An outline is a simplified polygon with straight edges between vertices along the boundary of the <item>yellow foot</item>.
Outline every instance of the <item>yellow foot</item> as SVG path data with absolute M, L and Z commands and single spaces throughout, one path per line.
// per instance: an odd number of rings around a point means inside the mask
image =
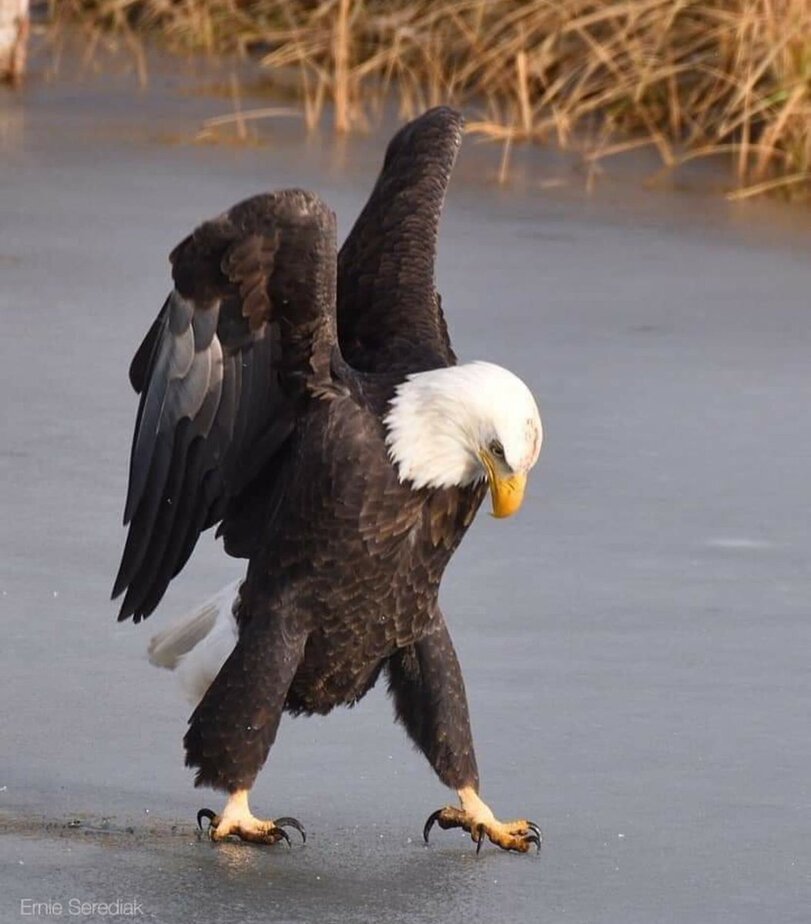
M 209 820 L 208 834 L 212 841 L 218 842 L 232 836 L 248 842 L 271 845 L 283 839 L 290 847 L 290 839 L 284 827 L 293 827 L 302 835 L 302 841 L 306 843 L 306 834 L 304 828 L 295 818 L 287 817 L 271 820 L 262 820 L 255 818 L 248 820 L 227 820 L 222 816 L 217 815 L 209 809 L 204 808 L 197 813 L 198 828 L 203 831 L 202 818 Z
M 218 842 L 233 836 L 252 843 L 271 845 L 283 840 L 290 846 L 290 839 L 284 828 L 289 827 L 296 829 L 302 835 L 302 841 L 306 843 L 306 834 L 303 827 L 295 818 L 285 817 L 274 820 L 262 820 L 253 816 L 248 807 L 246 790 L 231 795 L 221 816 L 206 808 L 200 810 L 197 815 L 198 827 L 203 830 L 202 818 L 209 820 L 208 833 L 212 841 Z
M 447 806 L 437 810 L 427 820 L 423 830 L 424 841 L 428 843 L 430 830 L 436 822 L 441 829 L 461 828 L 469 833 L 479 853 L 486 838 L 503 849 L 526 853 L 533 844 L 540 852 L 542 840 L 542 833 L 539 825 L 525 819 L 502 822 L 496 819 L 489 807 L 470 789 L 460 790 L 462 808 Z

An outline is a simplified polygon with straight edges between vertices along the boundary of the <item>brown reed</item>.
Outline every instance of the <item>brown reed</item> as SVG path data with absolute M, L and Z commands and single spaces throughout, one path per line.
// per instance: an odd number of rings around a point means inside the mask
M 307 122 L 312 126 L 321 119 L 327 102 L 333 102 L 335 130 L 343 132 L 366 126 L 393 94 L 404 117 L 439 101 L 464 104 L 477 113 L 468 129 L 504 144 L 503 175 L 512 145 L 528 140 L 577 150 L 593 162 L 648 143 L 669 168 L 700 157 L 725 157 L 734 171 L 737 198 L 775 189 L 811 192 L 811 3 L 807 0 L 449 0 L 61 0 L 61 11 L 113 30 L 143 30 L 160 34 L 170 46 L 254 55 L 269 72 L 283 70 L 297 74 Z

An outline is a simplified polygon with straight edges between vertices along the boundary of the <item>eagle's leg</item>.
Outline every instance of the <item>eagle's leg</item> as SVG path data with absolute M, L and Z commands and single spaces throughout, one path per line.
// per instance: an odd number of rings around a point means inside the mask
M 222 814 L 217 815 L 207 809 L 201 809 L 198 813 L 198 824 L 202 831 L 202 819 L 206 818 L 209 822 L 208 834 L 213 841 L 220 841 L 230 836 L 235 836 L 245 841 L 263 844 L 274 844 L 283 839 L 290 846 L 290 839 L 284 827 L 293 827 L 301 834 L 303 842 L 306 842 L 306 834 L 302 826 L 296 819 L 288 817 L 271 820 L 260 820 L 251 813 L 248 803 L 249 790 L 238 790 L 230 795 Z
M 507 850 L 525 852 L 535 845 L 540 849 L 541 831 L 536 824 L 524 819 L 501 823 L 479 795 L 479 781 L 463 678 L 454 647 L 441 614 L 437 611 L 434 630 L 412 646 L 398 650 L 387 662 L 389 689 L 393 696 L 397 718 L 405 727 L 409 735 L 426 756 L 442 782 L 457 790 L 461 807 L 445 806 L 430 815 L 424 829 L 425 841 L 434 822 L 444 829 L 460 827 L 469 833 L 480 851 L 485 839 Z
M 286 817 L 275 821 L 257 819 L 249 810 L 248 795 L 275 739 L 288 691 L 303 656 L 307 634 L 296 626 L 294 613 L 252 619 L 241 633 L 238 643 L 189 720 L 189 728 L 185 737 L 186 765 L 198 768 L 194 785 L 226 790 L 228 799 L 221 816 L 205 808 L 198 813 L 198 824 L 202 827 L 202 818 L 208 819 L 210 839 L 218 842 L 232 835 L 254 843 L 269 844 L 290 840 L 283 827 L 294 827 L 305 838 L 304 830 L 297 820 Z

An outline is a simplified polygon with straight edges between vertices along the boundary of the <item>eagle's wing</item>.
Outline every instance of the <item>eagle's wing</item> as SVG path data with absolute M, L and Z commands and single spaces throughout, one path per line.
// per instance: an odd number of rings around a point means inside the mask
M 144 619 L 155 609 L 173 576 L 184 566 L 201 532 L 222 519 L 229 502 L 266 466 L 293 430 L 302 387 L 316 388 L 329 383 L 331 354 L 335 341 L 335 217 L 316 196 L 295 189 L 249 199 L 198 228 L 171 253 L 174 288 L 133 359 L 129 379 L 141 396 L 133 439 L 124 523 L 130 526 L 113 596 L 126 592 L 118 618 Z
M 348 363 L 359 370 L 371 372 L 411 372 L 455 363 L 434 277 L 438 225 L 445 194 L 462 136 L 463 120 L 460 114 L 446 107 L 434 108 L 402 128 L 389 143 L 381 173 L 370 197 L 340 251 L 338 261 L 338 329 L 342 354 Z

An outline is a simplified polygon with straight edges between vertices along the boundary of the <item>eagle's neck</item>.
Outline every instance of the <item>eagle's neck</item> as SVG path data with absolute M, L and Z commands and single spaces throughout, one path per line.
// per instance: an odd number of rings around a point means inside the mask
M 484 477 L 484 472 L 477 450 L 482 438 L 480 423 L 476 414 L 471 389 L 476 387 L 470 370 L 478 364 L 471 364 L 437 369 L 411 375 L 397 388 L 384 422 L 387 432 L 386 440 L 390 456 L 397 469 L 401 481 L 411 483 L 415 489 L 466 486 Z

